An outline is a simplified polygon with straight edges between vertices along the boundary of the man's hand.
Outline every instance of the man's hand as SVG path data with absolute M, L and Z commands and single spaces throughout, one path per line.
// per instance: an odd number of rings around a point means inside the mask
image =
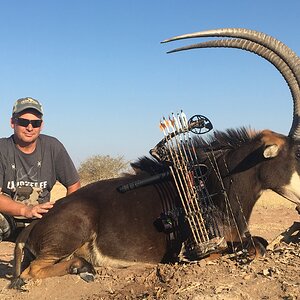
M 24 214 L 21 215 L 23 215 L 27 218 L 31 218 L 35 217 L 38 218 L 42 218 L 42 215 L 46 213 L 53 207 L 53 203 L 49 202 L 45 202 L 47 203 L 40 204 L 33 206 L 26 206 L 24 209 Z

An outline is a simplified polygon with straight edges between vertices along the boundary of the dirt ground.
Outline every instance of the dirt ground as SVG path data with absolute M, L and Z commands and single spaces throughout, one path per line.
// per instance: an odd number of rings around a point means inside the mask
M 75 275 L 32 281 L 26 284 L 26 290 L 21 292 L 7 289 L 8 285 L 12 276 L 12 268 L 11 264 L 13 247 L 13 243 L 4 242 L 0 244 L 0 300 L 13 299 L 17 300 L 22 299 L 40 300 L 45 299 L 70 299 L 74 300 L 85 299 L 183 299 L 296 299 L 300 299 L 300 243 L 290 244 L 281 243 L 274 251 L 268 251 L 265 257 L 253 261 L 249 264 L 240 264 L 228 258 L 224 257 L 211 261 L 203 261 L 170 265 L 157 265 L 150 267 L 133 267 L 124 269 L 102 268 L 97 268 L 97 274 L 94 282 L 87 283 Z M 266 192 L 255 207 L 250 223 L 251 234 L 261 236 L 270 241 L 300 218 L 293 205 L 270 192 Z M 57 187 L 57 192 L 54 197 L 58 198 L 63 191 L 61 187 Z

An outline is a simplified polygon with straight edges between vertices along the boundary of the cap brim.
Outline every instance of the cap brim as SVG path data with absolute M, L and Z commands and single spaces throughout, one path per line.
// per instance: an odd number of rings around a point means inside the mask
M 17 114 L 18 114 L 26 110 L 31 109 L 35 110 L 36 111 L 40 114 L 43 115 L 43 111 L 42 111 L 38 109 L 34 106 L 31 106 L 29 105 L 21 109 L 14 112 L 12 113 Z

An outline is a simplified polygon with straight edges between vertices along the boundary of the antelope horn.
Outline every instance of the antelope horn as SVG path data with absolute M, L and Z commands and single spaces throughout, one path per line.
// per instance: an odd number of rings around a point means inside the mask
M 300 89 L 296 79 L 294 75 L 288 65 L 277 55 L 274 52 L 267 48 L 254 42 L 241 39 L 228 39 L 224 40 L 217 40 L 199 43 L 175 49 L 168 52 L 168 53 L 172 53 L 181 51 L 201 48 L 222 47 L 232 48 L 236 48 L 248 51 L 256 54 L 264 58 L 273 64 L 283 76 L 288 85 L 292 95 L 294 104 L 294 116 L 292 126 L 290 131 L 289 136 L 293 136 L 293 132 L 296 136 L 300 136 L 300 128 L 297 128 L 298 120 L 294 117 L 300 114 Z
M 162 43 L 178 40 L 191 38 L 206 37 L 226 37 L 239 38 L 252 41 L 264 46 L 271 50 L 283 59 L 289 66 L 295 75 L 297 79 L 298 84 L 300 84 L 300 71 L 299 67 L 300 61 L 299 57 L 287 46 L 280 41 L 271 36 L 264 34 L 264 33 L 252 30 L 240 28 L 223 28 L 221 29 L 209 30 L 188 34 L 177 36 L 163 41 Z
M 282 59 L 287 65 L 290 69 L 296 79 L 297 85 L 297 90 L 296 94 L 297 95 L 293 94 L 294 107 L 293 122 L 289 134 L 293 138 L 300 139 L 300 115 L 299 110 L 300 104 L 298 94 L 299 94 L 300 80 L 300 60 L 298 56 L 288 47 L 284 44 L 273 37 L 270 36 L 263 33 L 252 30 L 237 28 L 227 28 L 223 29 L 210 30 L 177 36 L 170 39 L 164 40 L 163 43 L 183 39 L 202 37 L 235 37 L 240 38 L 245 40 L 249 40 L 262 46 L 271 51 Z M 291 83 L 288 82 L 290 88 L 291 90 Z M 224 45 L 219 47 L 225 47 Z M 267 59 L 271 62 L 267 57 Z

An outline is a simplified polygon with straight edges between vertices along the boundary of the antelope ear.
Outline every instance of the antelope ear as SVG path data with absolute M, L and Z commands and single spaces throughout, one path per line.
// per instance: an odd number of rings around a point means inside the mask
M 276 157 L 278 154 L 280 149 L 279 145 L 275 144 L 271 144 L 273 145 L 267 145 L 265 149 L 264 150 L 263 154 L 265 158 L 269 158 Z

